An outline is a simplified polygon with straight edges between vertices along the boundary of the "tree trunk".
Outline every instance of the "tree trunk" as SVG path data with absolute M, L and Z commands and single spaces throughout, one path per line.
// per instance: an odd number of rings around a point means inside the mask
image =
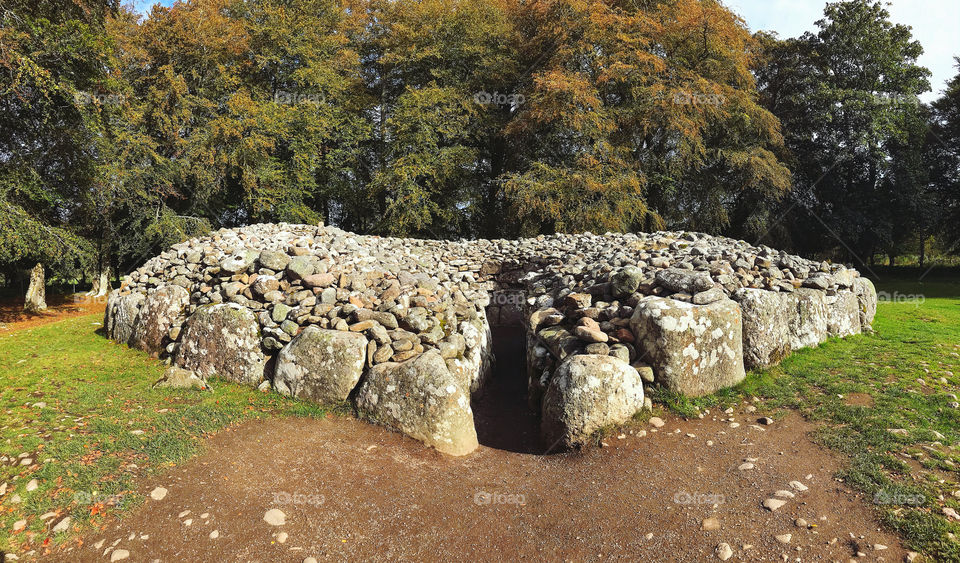
M 30 280 L 30 284 L 27 291 L 24 308 L 25 312 L 40 312 L 46 310 L 47 306 L 45 300 L 45 283 L 44 268 L 40 262 L 31 271 Z
M 102 251 L 98 253 L 97 265 L 98 263 L 97 275 L 93 279 L 91 289 L 86 295 L 90 297 L 101 297 L 107 294 L 111 290 L 110 281 L 110 262 L 109 257 Z
M 919 263 L 919 267 L 923 269 L 925 262 L 925 238 L 923 232 L 921 232 L 920 242 Z
M 87 295 L 93 297 L 101 297 L 107 294 L 110 290 L 110 270 L 108 265 L 104 265 L 101 269 L 98 276 L 92 280 L 92 287 Z

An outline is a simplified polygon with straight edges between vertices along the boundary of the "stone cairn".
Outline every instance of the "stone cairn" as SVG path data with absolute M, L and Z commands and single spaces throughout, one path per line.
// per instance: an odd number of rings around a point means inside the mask
M 746 370 L 773 365 L 795 350 L 869 329 L 877 306 L 873 283 L 842 265 L 811 261 L 766 247 L 692 232 L 557 235 L 517 240 L 444 241 L 363 236 L 324 226 L 259 224 L 223 230 L 176 245 L 137 269 L 109 296 L 104 323 L 108 337 L 169 361 L 168 383 L 203 386 L 213 376 L 321 403 L 352 402 L 360 416 L 397 430 L 449 454 L 464 455 L 478 447 L 470 401 L 482 394 L 492 372 L 491 326 L 522 325 L 527 335 L 528 402 L 540 415 L 544 441 L 569 447 L 586 444 L 596 429 L 625 422 L 646 405 L 644 385 L 656 385 L 691 396 L 708 394 L 742 381 Z

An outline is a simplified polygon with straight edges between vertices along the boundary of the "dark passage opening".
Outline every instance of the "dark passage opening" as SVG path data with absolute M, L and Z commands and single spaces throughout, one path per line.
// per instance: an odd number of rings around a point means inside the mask
M 474 421 L 480 444 L 493 448 L 519 453 L 544 454 L 544 449 L 540 438 L 539 417 L 529 406 L 527 400 L 527 378 L 525 365 L 526 339 L 522 325 L 492 326 L 492 349 L 495 359 L 491 377 L 482 396 L 473 401 Z

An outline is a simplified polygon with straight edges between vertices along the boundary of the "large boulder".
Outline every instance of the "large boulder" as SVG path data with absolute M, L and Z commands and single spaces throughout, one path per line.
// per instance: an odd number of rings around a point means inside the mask
M 857 296 L 850 290 L 841 290 L 836 295 L 824 297 L 827 309 L 827 330 L 829 335 L 842 337 L 861 333 L 859 304 Z
M 871 328 L 877 307 L 877 293 L 873 284 L 868 278 L 858 277 L 853 280 L 853 292 L 857 297 L 860 323 L 862 331 Z
M 190 293 L 182 287 L 175 285 L 166 285 L 147 295 L 140 310 L 130 342 L 130 346 L 156 356 L 163 350 L 164 339 L 168 334 L 175 320 L 179 317 L 190 302 Z
M 218 376 L 228 380 L 244 384 L 257 385 L 263 378 L 266 359 L 260 347 L 261 335 L 256 317 L 249 309 L 232 303 L 201 306 L 189 317 L 184 326 L 179 348 L 174 359 L 174 365 L 194 371 L 198 376 L 205 380 L 211 376 Z
M 378 364 L 370 369 L 356 396 L 356 407 L 361 416 L 394 429 L 450 455 L 465 455 L 476 449 L 478 444 L 470 402 L 469 392 L 461 378 L 450 372 L 438 351 L 432 350 L 402 363 L 390 362 Z
M 797 298 L 790 293 L 783 293 L 751 288 L 743 288 L 734 293 L 733 298 L 740 305 L 743 327 L 743 356 L 745 368 L 750 369 L 761 368 L 777 364 L 791 352 L 789 335 L 790 331 L 790 322 L 797 309 Z
M 816 347 L 827 339 L 827 305 L 824 292 L 816 289 L 808 288 L 799 288 L 795 292 L 797 299 L 797 313 L 792 316 L 790 330 L 790 344 L 792 351 L 808 347 Z
M 277 358 L 273 386 L 279 393 L 322 403 L 331 403 L 346 400 L 361 378 L 366 360 L 367 338 L 355 332 L 320 329 L 310 325 L 281 350 Z
M 644 406 L 643 383 L 637 371 L 621 359 L 609 356 L 583 354 L 571 356 L 561 363 L 548 385 L 542 404 L 541 433 L 547 444 L 568 447 L 585 445 L 596 431 L 606 426 L 626 422 Z
M 697 305 L 672 299 L 648 296 L 638 302 L 630 322 L 633 332 L 642 351 L 640 359 L 652 366 L 657 382 L 669 389 L 690 396 L 701 396 L 739 383 L 745 376 L 742 350 L 742 324 L 740 308 L 735 301 L 724 299 L 705 305 Z
M 135 324 L 145 297 L 143 293 L 133 293 L 122 295 L 115 291 L 109 295 L 105 311 L 104 326 L 107 337 L 119 343 L 128 344 L 131 340 Z

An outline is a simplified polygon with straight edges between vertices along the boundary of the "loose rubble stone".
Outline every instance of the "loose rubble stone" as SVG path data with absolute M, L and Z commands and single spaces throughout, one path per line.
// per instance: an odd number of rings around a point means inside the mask
M 286 522 L 286 516 L 284 512 L 278 509 L 269 509 L 264 515 L 263 520 L 267 523 L 272 526 L 283 526 Z
M 153 500 L 158 501 L 163 500 L 166 496 L 168 492 L 167 488 L 161 487 L 156 487 L 151 491 L 150 496 Z
M 776 511 L 787 503 L 783 500 L 770 498 L 763 501 L 763 507 L 771 511 Z
M 163 378 L 154 385 L 157 387 L 206 389 L 207 385 L 205 381 L 196 375 L 193 371 L 174 366 L 170 366 L 165 370 Z

